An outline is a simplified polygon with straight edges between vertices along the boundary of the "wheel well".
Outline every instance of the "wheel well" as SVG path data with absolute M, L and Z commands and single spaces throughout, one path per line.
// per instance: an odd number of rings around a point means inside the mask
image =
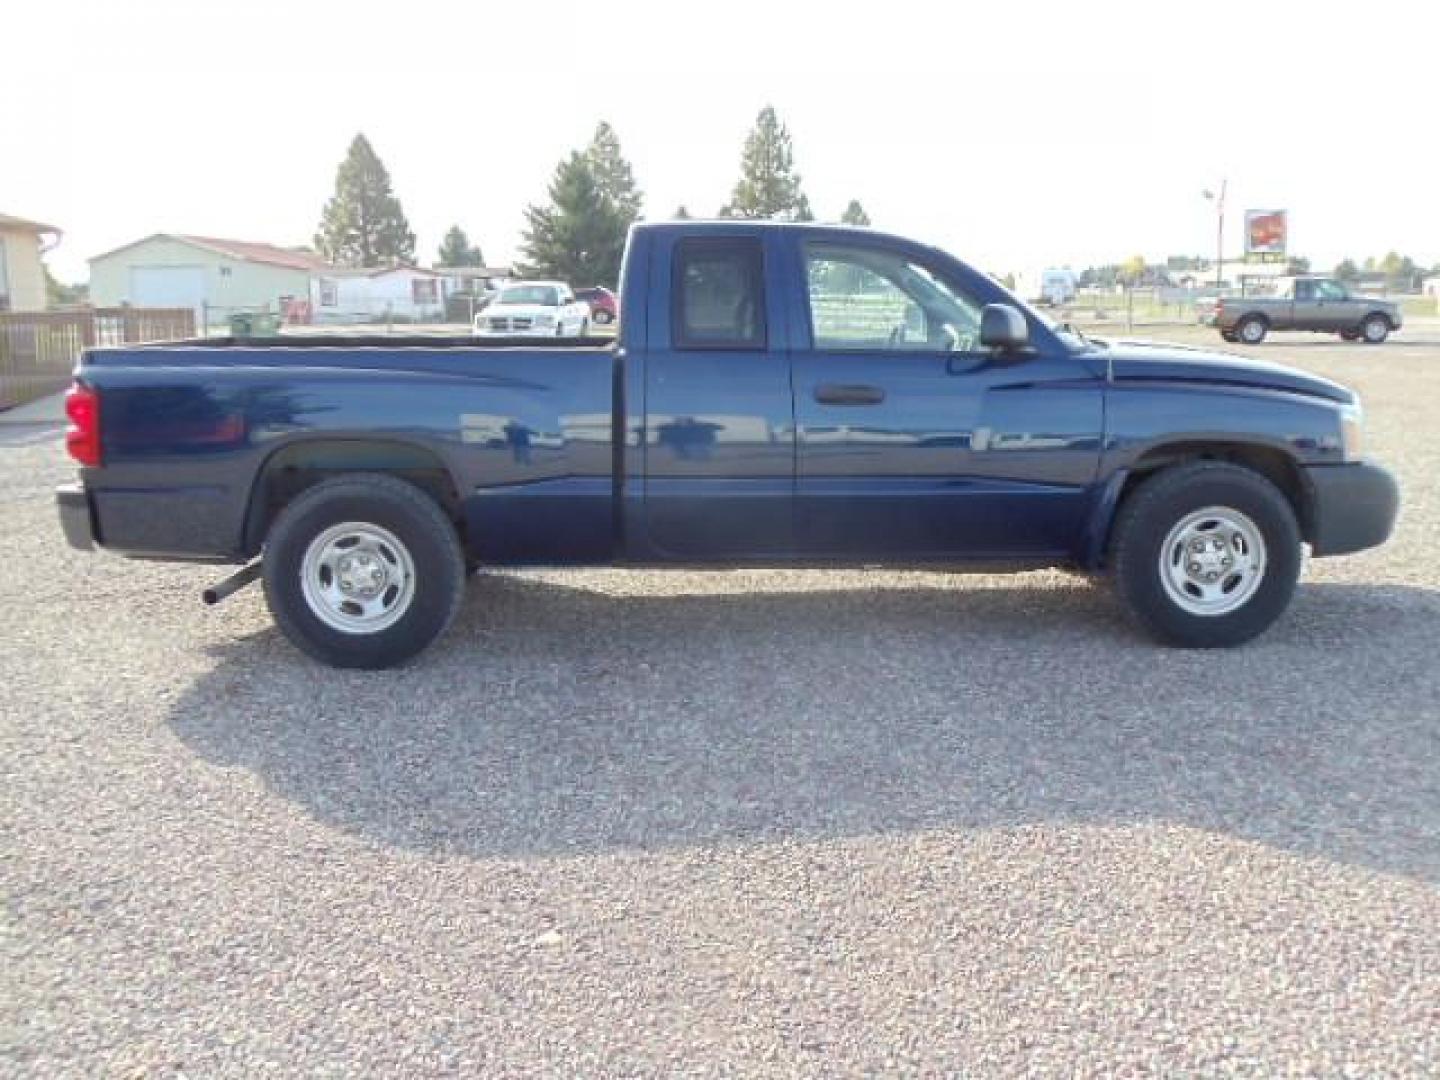
M 1288 454 L 1276 448 L 1244 443 L 1219 443 L 1206 441 L 1167 444 L 1147 450 L 1132 467 L 1116 503 L 1117 510 L 1141 483 L 1164 468 L 1196 460 L 1222 461 L 1253 470 L 1272 482 L 1284 495 L 1295 513 L 1302 537 L 1309 542 L 1313 534 L 1313 515 L 1309 491 L 1300 468 Z
M 1383 318 L 1390 329 L 1395 329 L 1395 325 L 1394 320 L 1389 313 L 1382 310 L 1377 309 L 1367 312 L 1360 321 L 1360 325 L 1377 316 Z
M 253 486 L 246 517 L 244 544 L 247 556 L 258 552 L 274 520 L 289 502 L 313 485 L 344 474 L 362 472 L 387 474 L 406 480 L 430 494 L 459 528 L 463 527 L 459 496 L 452 477 L 441 458 L 427 449 L 402 442 L 362 439 L 305 440 L 277 451 L 264 464 Z
M 1247 321 L 1258 321 L 1269 327 L 1270 321 L 1267 315 L 1260 311 L 1251 310 L 1243 313 L 1236 321 L 1236 327 Z

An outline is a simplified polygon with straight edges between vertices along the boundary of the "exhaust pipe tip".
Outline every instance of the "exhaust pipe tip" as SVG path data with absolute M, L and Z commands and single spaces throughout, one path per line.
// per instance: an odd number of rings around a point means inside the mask
M 214 585 L 203 590 L 201 596 L 202 602 L 207 606 L 213 606 L 260 577 L 262 570 L 261 560 L 256 560 Z

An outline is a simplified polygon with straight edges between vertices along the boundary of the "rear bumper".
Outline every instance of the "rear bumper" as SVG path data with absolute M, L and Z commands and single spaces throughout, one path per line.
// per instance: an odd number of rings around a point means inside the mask
M 1390 537 L 1398 514 L 1399 490 L 1393 475 L 1381 466 L 1364 462 L 1344 465 L 1312 466 L 1305 470 L 1313 497 L 1313 526 L 1311 540 L 1313 554 L 1317 556 L 1342 555 L 1381 545 Z
M 56 500 L 61 526 L 67 541 L 71 547 L 81 550 L 92 551 L 96 546 L 93 512 L 87 492 L 80 483 L 71 483 L 56 488 Z

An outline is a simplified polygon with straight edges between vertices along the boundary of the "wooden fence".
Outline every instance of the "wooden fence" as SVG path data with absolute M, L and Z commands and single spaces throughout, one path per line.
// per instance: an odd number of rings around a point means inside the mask
M 194 310 L 187 308 L 140 308 L 128 307 L 68 311 L 0 313 L 0 408 L 8 408 L 60 390 L 68 383 L 73 366 L 84 348 L 100 345 L 115 345 L 193 337 L 196 331 Z

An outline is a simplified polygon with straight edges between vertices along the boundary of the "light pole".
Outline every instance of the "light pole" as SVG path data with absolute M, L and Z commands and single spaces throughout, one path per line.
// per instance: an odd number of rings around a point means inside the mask
M 1218 292 L 1222 286 L 1223 248 L 1224 210 L 1226 190 L 1228 180 L 1222 179 L 1218 195 L 1208 189 L 1203 191 L 1204 198 L 1215 202 L 1217 214 L 1217 236 L 1216 287 Z

